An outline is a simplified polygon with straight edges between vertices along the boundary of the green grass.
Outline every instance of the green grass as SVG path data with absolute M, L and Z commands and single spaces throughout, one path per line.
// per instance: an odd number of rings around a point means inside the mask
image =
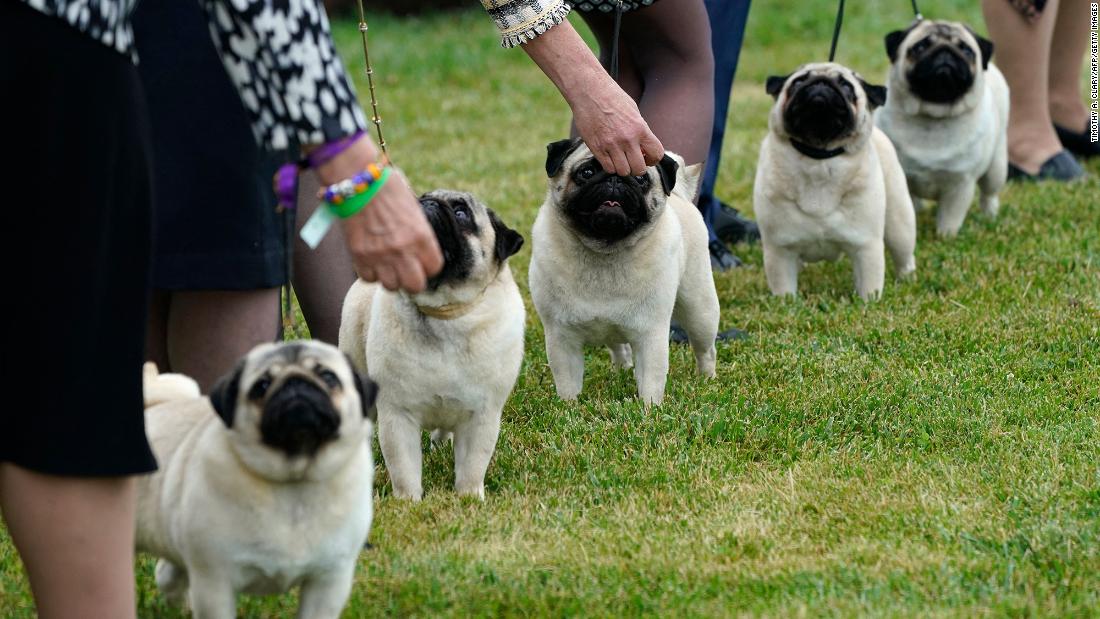
M 937 241 L 930 212 L 919 215 L 918 272 L 911 282 L 888 281 L 882 302 L 866 305 L 853 297 L 848 261 L 807 267 L 798 300 L 773 299 L 766 291 L 759 247 L 737 246 L 748 267 L 717 276 L 724 325 L 747 328 L 751 339 L 719 347 L 718 379 L 700 380 L 686 348 L 674 348 L 666 405 L 647 411 L 635 400 L 632 376 L 612 370 L 603 351 L 589 353 L 585 391 L 576 405 L 557 401 L 544 353 L 541 327 L 529 306 L 525 365 L 506 413 L 483 504 L 454 498 L 449 448 L 426 455 L 425 500 L 417 505 L 394 500 L 381 465 L 372 551 L 364 552 L 347 616 L 405 615 L 786 616 L 1100 616 L 1100 184 L 1094 162 L 1090 180 L 1074 185 L 1010 185 L 997 222 L 973 212 L 956 241 Z M 474 191 L 521 231 L 528 231 L 545 191 L 543 144 L 566 135 L 569 110 L 522 52 L 499 49 L 493 27 L 481 12 L 471 11 L 413 19 L 373 18 L 371 32 L 382 108 L 392 152 L 419 191 L 446 186 Z M 750 213 L 752 176 L 770 102 L 762 79 L 827 54 L 834 5 L 783 0 L 755 4 L 730 115 L 718 194 Z M 909 22 L 907 3 L 850 3 L 837 58 L 881 84 L 887 70 L 882 35 Z M 10 541 L 0 533 L 0 616 L 30 616 L 31 601 Z M 151 560 L 138 560 L 140 615 L 174 617 L 154 589 Z M 984 31 L 975 2 L 923 1 L 927 16 L 964 19 Z M 241 616 L 288 616 L 297 597 L 242 598 Z M 338 23 L 342 48 L 357 76 L 362 65 L 352 24 Z M 511 263 L 525 295 L 528 249 Z

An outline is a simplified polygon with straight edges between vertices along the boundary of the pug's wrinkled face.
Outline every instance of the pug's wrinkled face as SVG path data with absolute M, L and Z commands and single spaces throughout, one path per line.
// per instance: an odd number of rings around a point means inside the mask
M 429 279 L 427 292 L 421 293 L 420 297 L 436 297 L 445 302 L 468 301 L 470 295 L 476 296 L 496 276 L 507 259 L 519 251 L 525 241 L 520 234 L 506 226 L 495 213 L 469 193 L 440 189 L 423 194 L 419 200 L 425 215 L 433 229 L 442 252 L 444 261 L 441 272 Z
M 378 387 L 367 378 L 357 375 L 343 353 L 332 346 L 316 340 L 260 345 L 248 353 L 231 374 L 220 381 L 210 392 L 211 404 L 230 432 L 233 445 L 244 464 L 261 476 L 279 481 L 297 478 L 311 468 L 322 469 L 337 462 L 368 436 L 375 417 L 373 407 Z M 314 470 L 314 474 L 323 475 L 324 470 Z
M 855 71 L 835 63 L 815 63 L 802 66 L 791 75 L 767 77 L 766 91 L 776 99 L 769 120 L 770 129 L 780 135 L 816 148 L 827 149 L 842 147 L 869 138 L 872 128 L 871 112 L 886 102 L 886 88 L 866 83 Z
M 637 176 L 620 176 L 606 172 L 585 144 L 579 139 L 557 141 L 548 145 L 546 166 L 551 198 L 566 222 L 590 248 L 607 250 L 632 237 L 637 236 L 661 213 L 675 184 L 678 163 L 666 154 L 656 166 L 649 167 L 644 174 Z
M 993 52 L 993 43 L 979 36 L 962 23 L 930 20 L 919 20 L 906 30 L 890 32 L 884 39 L 888 56 L 911 93 L 919 99 L 932 103 L 951 104 L 963 98 L 971 89 L 977 79 L 988 66 Z

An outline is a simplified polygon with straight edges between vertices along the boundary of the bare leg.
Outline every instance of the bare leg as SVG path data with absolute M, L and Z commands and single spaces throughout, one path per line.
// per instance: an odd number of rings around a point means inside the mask
M 986 23 L 995 45 L 995 62 L 1002 71 L 1010 88 L 1010 106 L 1008 132 L 1008 159 L 1029 174 L 1036 174 L 1043 163 L 1063 149 L 1052 126 L 1048 93 L 1050 70 L 1052 36 L 1059 9 L 1059 0 L 1049 0 L 1036 23 L 1029 23 L 1006 0 L 982 0 L 982 6 Z M 1087 19 L 1083 14 L 1069 17 L 1071 19 Z
M 294 258 L 293 285 L 312 337 L 336 345 L 338 340 L 342 303 L 356 276 L 350 256 L 340 235 L 334 232 L 327 235 L 316 249 L 310 250 L 296 234 L 320 204 L 316 196 L 319 186 L 315 175 L 310 171 L 301 176 L 298 201 L 299 209 L 294 240 L 293 254 Z
M 237 361 L 252 348 L 261 343 L 274 341 L 278 332 L 278 288 L 241 291 L 173 291 L 167 326 L 167 348 L 171 371 L 183 373 L 194 378 L 205 392 L 220 378 L 231 370 Z
M 35 598 L 39 616 L 45 619 L 57 617 L 135 617 L 135 604 L 133 564 L 136 493 L 132 477 L 102 478 L 75 478 L 44 475 L 7 463 L 0 463 L 0 505 L 10 534 L 23 560 Z
M 1052 120 L 1063 128 L 1079 132 L 1084 128 L 1088 118 L 1080 88 L 1080 80 L 1082 65 L 1089 42 L 1089 0 L 1060 0 L 1050 49 L 1049 70 L 1049 107 Z

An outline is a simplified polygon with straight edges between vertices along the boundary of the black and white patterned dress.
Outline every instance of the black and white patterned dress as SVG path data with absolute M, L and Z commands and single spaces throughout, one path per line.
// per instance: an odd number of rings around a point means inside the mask
M 335 140 L 366 127 L 365 118 L 356 100 L 356 94 L 332 45 L 327 17 L 318 0 L 149 0 L 156 1 L 198 1 L 204 9 L 215 44 L 249 114 L 255 136 L 262 145 L 274 149 L 286 148 L 292 139 L 302 144 L 315 144 Z M 137 0 L 22 0 L 29 6 L 43 13 L 60 18 L 95 40 L 137 60 L 130 19 Z

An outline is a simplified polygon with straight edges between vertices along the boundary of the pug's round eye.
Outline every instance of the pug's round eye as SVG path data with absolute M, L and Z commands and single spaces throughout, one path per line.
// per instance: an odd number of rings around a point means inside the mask
M 454 214 L 457 221 L 464 222 L 470 220 L 470 214 L 468 209 L 464 206 L 461 206 L 455 209 Z
M 930 44 L 927 39 L 923 39 L 919 41 L 911 47 L 911 52 L 918 54 L 922 53 L 927 50 Z
M 591 167 L 586 167 L 579 170 L 578 176 L 583 180 L 588 180 L 592 178 L 595 174 L 595 169 Z
M 649 182 L 648 174 L 641 174 L 643 175 L 633 176 L 634 180 L 641 184 L 645 184 Z
M 257 400 L 263 397 L 271 386 L 272 382 L 270 376 L 265 375 L 255 382 L 249 392 L 248 397 L 253 400 Z
M 337 375 L 332 371 L 326 368 L 322 368 L 317 371 L 317 375 L 322 379 L 329 388 L 334 388 L 340 385 L 340 381 Z
M 849 82 L 845 81 L 841 81 L 841 87 L 845 94 L 849 99 L 854 100 L 855 98 L 855 91 L 853 86 Z
M 969 46 L 963 45 L 961 48 L 961 53 L 969 59 L 973 59 L 975 57 L 975 53 Z

